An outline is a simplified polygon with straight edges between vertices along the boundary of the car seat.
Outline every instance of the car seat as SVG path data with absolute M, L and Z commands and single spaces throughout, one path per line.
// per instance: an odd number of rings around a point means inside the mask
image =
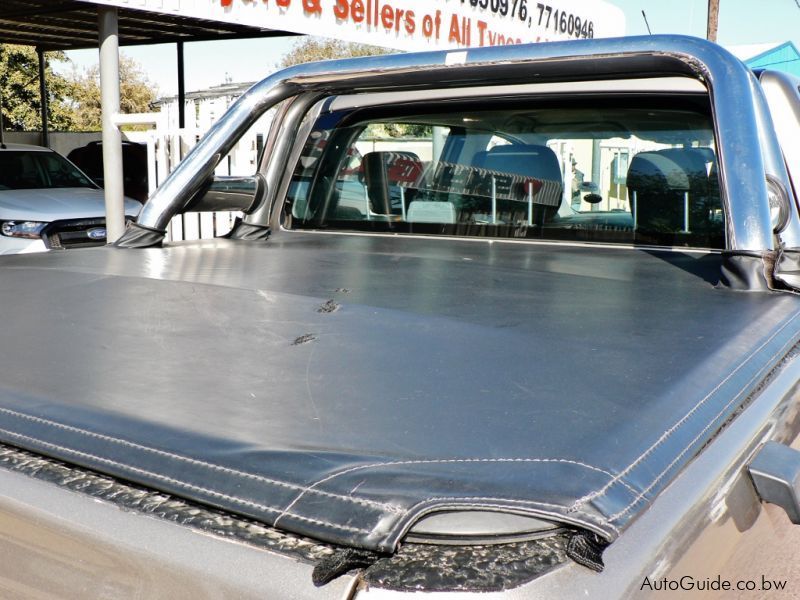
M 549 221 L 557 212 L 561 202 L 563 191 L 562 173 L 556 154 L 548 146 L 531 144 L 511 144 L 496 146 L 485 152 L 476 153 L 473 162 L 475 166 L 496 173 L 521 176 L 535 181 L 533 202 L 535 211 L 534 222 L 541 223 Z M 515 194 L 520 201 L 527 201 L 528 183 L 519 186 Z
M 631 161 L 627 176 L 627 184 L 634 223 L 636 230 L 645 233 L 684 233 L 719 234 L 724 231 L 724 222 L 721 216 L 721 205 L 714 161 L 709 167 L 709 157 L 706 149 L 690 148 L 671 148 L 662 150 L 637 153 Z
M 415 153 L 406 151 L 376 151 L 365 154 L 362 159 L 364 182 L 366 187 L 370 210 L 374 213 L 384 215 L 404 213 L 416 189 L 416 185 L 423 172 L 422 162 Z M 400 205 L 401 201 L 405 203 Z

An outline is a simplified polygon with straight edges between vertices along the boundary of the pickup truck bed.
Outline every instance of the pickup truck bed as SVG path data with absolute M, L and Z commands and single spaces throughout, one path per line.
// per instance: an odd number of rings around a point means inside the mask
M 790 294 L 737 292 L 717 285 L 722 254 L 465 240 L 279 232 L 266 244 L 220 240 L 136 251 L 102 249 L 3 260 L 4 346 L 9 348 L 0 367 L 0 441 L 247 516 L 328 542 L 390 552 L 412 522 L 431 509 L 446 507 L 496 507 L 579 525 L 612 540 L 745 404 L 780 358 L 789 354 L 800 332 L 800 299 Z

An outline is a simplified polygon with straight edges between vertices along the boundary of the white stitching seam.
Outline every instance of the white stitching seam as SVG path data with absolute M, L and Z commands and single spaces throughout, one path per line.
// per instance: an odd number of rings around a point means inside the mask
M 485 503 L 486 506 L 497 507 L 499 503 L 507 506 L 510 503 L 531 507 L 540 506 L 559 509 L 563 510 L 564 506 L 561 504 L 556 504 L 532 500 L 524 500 L 503 498 L 487 497 L 431 497 L 417 503 L 412 506 L 409 512 L 414 511 L 418 507 L 430 502 L 455 501 L 468 501 L 481 503 Z M 620 529 L 603 518 L 599 519 L 592 518 L 590 515 L 584 515 L 587 521 L 591 521 L 600 526 L 609 528 L 619 535 Z
M 6 408 L 0 407 L 0 412 L 6 413 L 16 417 L 90 437 L 132 448 L 146 452 L 167 457 L 190 464 L 193 464 L 244 478 L 294 490 L 304 490 L 303 486 L 280 481 L 214 464 L 146 446 L 125 440 L 52 421 L 48 419 L 33 416 Z M 382 503 L 365 499 L 360 499 L 315 489 L 313 493 L 326 497 L 330 497 L 362 505 L 371 506 L 391 512 L 400 514 L 405 512 L 404 508 L 395 505 Z
M 178 455 L 73 427 L 3 408 L 0 411 L 63 429 L 155 453 L 248 478 L 260 480 L 291 489 L 301 490 L 297 497 L 283 510 L 244 501 L 189 484 L 91 455 L 85 454 L 101 462 L 108 462 L 189 488 L 225 498 L 237 503 L 253 506 L 280 513 L 274 523 L 287 516 L 332 527 L 364 533 L 371 533 L 370 531 L 331 524 L 288 513 L 305 493 L 320 494 L 359 504 L 375 505 L 406 514 L 411 511 L 398 507 L 317 490 L 315 487 L 342 475 L 359 470 L 385 466 L 413 464 L 488 462 L 512 462 L 543 463 L 552 462 L 578 465 L 608 475 L 612 479 L 601 488 L 576 500 L 567 512 L 574 512 L 585 503 L 604 494 L 615 484 L 620 484 L 637 496 L 625 508 L 605 521 L 612 527 L 610 521 L 628 512 L 670 469 L 714 422 L 741 394 L 739 394 L 724 407 L 714 420 L 710 422 L 670 465 L 661 472 L 643 492 L 639 493 L 621 479 L 645 459 L 671 435 L 686 423 L 693 414 L 729 380 L 748 363 L 752 357 L 766 346 L 795 320 L 800 314 L 796 312 L 790 319 L 750 354 L 712 390 L 670 428 L 663 433 L 653 444 L 616 476 L 603 469 L 577 461 L 562 459 L 524 459 L 520 458 L 500 459 L 440 459 L 384 462 L 358 466 L 334 473 L 305 487 L 269 479 Z M 77 454 L 83 453 L 29 438 L 39 443 Z M 5 430 L 0 430 L 21 438 L 28 437 Z M 788 344 L 770 358 L 775 358 Z M 506 498 L 503 502 L 515 502 Z
M 312 489 L 243 472 L 149 447 L 140 444 L 71 426 L 1 407 L 0 411 L 24 419 L 87 436 L 111 442 L 179 460 L 250 479 L 262 481 L 291 489 L 303 490 L 284 510 L 274 507 L 241 500 L 218 492 L 183 482 L 179 480 L 147 471 L 87 453 L 48 443 L 31 437 L 1 429 L 0 430 L 18 438 L 32 440 L 37 443 L 76 455 L 87 457 L 100 462 L 115 465 L 190 489 L 196 490 L 240 504 L 280 514 L 273 523 L 276 527 L 279 520 L 286 516 L 331 527 L 365 533 L 370 531 L 336 525 L 297 515 L 289 511 L 306 492 L 346 500 L 359 504 L 376 505 L 393 510 L 389 512 L 407 514 L 411 511 L 389 504 L 384 504 L 342 496 L 338 494 Z M 577 461 L 561 459 L 513 458 L 474 458 L 470 459 L 440 459 L 397 461 L 352 467 L 311 484 L 318 485 L 336 476 L 358 470 L 382 465 L 446 463 L 552 463 L 574 464 L 613 477 L 609 471 Z M 495 502 L 522 503 L 529 502 L 523 500 L 494 498 Z M 564 509 L 562 505 L 551 504 L 543 502 L 529 501 L 535 504 Z M 620 481 L 633 495 L 638 492 L 624 481 Z M 609 524 L 612 529 L 619 531 L 614 525 Z
M 644 452 L 627 467 L 617 475 L 615 479 L 624 477 L 646 458 L 671 435 L 686 423 L 693 414 L 730 379 L 749 362 L 752 357 L 766 346 L 795 320 L 800 314 L 796 312 L 789 320 L 762 344 L 752 352 L 730 373 L 673 426 L 667 430 Z M 573 512 L 588 501 L 605 494 L 615 481 L 611 480 L 602 488 L 577 500 L 568 511 Z M 782 352 L 789 344 L 787 343 L 769 359 L 771 361 Z M 670 468 L 669 466 L 656 477 L 660 479 Z M 691 442 L 684 450 L 683 455 L 694 442 Z M 639 501 L 635 500 L 628 508 Z M 730 402 L 722 411 L 726 409 Z M 713 420 L 709 425 L 713 424 Z M 648 489 L 652 488 L 652 484 Z M 752 382 L 753 378 L 748 383 Z
M 280 509 L 270 506 L 244 500 L 213 490 L 194 485 L 166 476 L 155 473 L 112 460 L 104 458 L 88 453 L 72 449 L 0 428 L 3 434 L 41 446 L 117 467 L 178 486 L 237 504 L 275 513 L 280 512 Z M 372 533 L 372 531 L 358 528 L 335 524 L 320 520 L 292 514 L 291 517 L 299 520 L 334 529 L 366 534 Z
M 357 466 L 333 473 L 315 482 L 305 490 L 300 493 L 286 508 L 283 513 L 276 518 L 275 525 L 298 502 L 307 491 L 311 492 L 318 491 L 311 488 L 321 485 L 335 478 L 360 470 L 388 466 L 430 464 L 486 463 L 556 463 L 576 465 L 604 474 L 611 478 L 615 478 L 613 474 L 607 470 L 577 461 L 566 459 L 519 458 L 472 458 L 468 459 L 427 459 L 385 462 Z M 621 479 L 617 478 L 615 483 L 623 486 L 635 495 L 639 492 Z M 509 503 L 514 501 L 508 498 Z M 564 505 L 559 505 L 563 509 Z
M 609 521 L 613 521 L 621 516 L 628 513 L 673 467 L 700 438 L 724 413 L 728 408 L 742 396 L 745 390 L 742 390 L 717 413 L 717 414 L 682 451 L 658 476 L 650 485 L 636 496 L 626 507 L 609 517 Z M 786 348 L 793 346 L 796 340 L 791 340 L 770 358 L 772 360 L 777 356 L 784 352 Z M 749 386 L 758 376 L 757 372 L 747 383 L 745 387 Z
M 409 511 L 399 506 L 345 496 L 312 488 L 334 478 L 354 471 L 381 466 L 446 463 L 560 463 L 577 465 L 613 477 L 611 472 L 582 462 L 565 459 L 509 458 L 435 459 L 385 462 L 353 467 L 333 474 L 314 483 L 307 487 L 291 484 L 209 463 L 102 434 L 71 426 L 12 410 L 1 406 L 0 411 L 16 417 L 110 442 L 197 465 L 249 479 L 261 481 L 301 492 L 284 510 L 272 509 L 281 514 L 276 518 L 275 525 L 284 515 L 295 516 L 290 510 L 304 494 L 309 493 L 340 499 L 358 504 L 383 508 L 398 514 L 407 514 Z M 617 482 L 635 495 L 639 492 L 624 481 Z
M 637 496 L 623 511 L 606 520 L 609 524 L 615 518 L 624 514 L 642 498 L 669 470 L 688 450 L 695 442 L 737 398 L 741 396 L 741 392 L 730 402 L 720 412 L 681 453 L 679 457 L 658 475 L 650 485 L 642 492 L 637 492 L 622 479 L 648 456 L 670 436 L 687 422 L 691 416 L 729 380 L 750 361 L 752 357 L 770 343 L 798 317 L 800 313 L 796 313 L 756 349 L 752 352 L 730 373 L 678 421 L 661 435 L 651 446 L 624 469 L 615 476 L 605 470 L 583 463 L 561 459 L 466 459 L 462 462 L 499 461 L 562 462 L 580 465 L 590 469 L 608 474 L 612 479 L 601 488 L 576 500 L 567 512 L 575 512 L 587 502 L 605 494 L 614 485 L 620 483 Z M 313 483 L 290 503 L 284 512 L 289 511 L 307 491 L 312 492 L 317 490 L 312 489 L 337 477 L 357 470 L 404 464 L 421 464 L 441 462 L 460 462 L 457 460 L 424 460 L 420 461 L 399 461 L 379 463 L 354 467 L 337 472 Z M 770 358 L 770 362 L 790 344 L 788 342 Z M 755 376 L 748 381 L 748 385 L 754 380 Z M 276 522 L 282 518 L 282 514 L 277 517 Z
M 317 491 L 311 489 L 335 478 L 359 470 L 387 466 L 426 464 L 476 463 L 560 463 L 580 466 L 606 475 L 610 477 L 615 477 L 612 473 L 604 469 L 578 461 L 566 459 L 544 458 L 465 458 L 461 459 L 425 459 L 382 462 L 352 467 L 334 473 L 311 484 L 305 491 Z M 638 491 L 623 481 L 617 482 L 636 495 Z

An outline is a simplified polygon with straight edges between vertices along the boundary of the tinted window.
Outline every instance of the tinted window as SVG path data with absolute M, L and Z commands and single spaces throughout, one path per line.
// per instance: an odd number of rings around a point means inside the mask
M 0 190 L 19 189 L 37 189 L 79 187 L 96 188 L 94 184 L 73 165 L 55 152 L 35 151 L 0 151 Z
M 587 241 L 724 248 L 724 220 L 720 198 L 711 120 L 702 100 L 648 107 L 604 101 L 592 106 L 514 102 L 505 107 L 454 107 L 445 114 L 422 110 L 415 114 L 386 107 L 345 115 L 323 115 L 310 135 L 293 176 L 288 199 L 291 227 L 407 233 Z

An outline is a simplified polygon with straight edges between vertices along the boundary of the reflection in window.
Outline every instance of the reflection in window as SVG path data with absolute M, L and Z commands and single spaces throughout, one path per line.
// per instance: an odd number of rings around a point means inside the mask
M 39 189 L 80 187 L 95 188 L 96 186 L 71 163 L 57 153 L 49 151 L 22 151 L 6 150 L 0 152 L 0 190 Z
M 704 106 L 683 108 L 566 107 L 528 108 L 515 105 L 505 110 L 455 110 L 451 113 L 377 117 L 336 127 L 316 127 L 308 138 L 290 187 L 291 227 L 541 239 L 558 239 L 681 246 L 724 247 L 724 229 L 710 116 Z M 329 114 L 324 123 L 336 122 Z

